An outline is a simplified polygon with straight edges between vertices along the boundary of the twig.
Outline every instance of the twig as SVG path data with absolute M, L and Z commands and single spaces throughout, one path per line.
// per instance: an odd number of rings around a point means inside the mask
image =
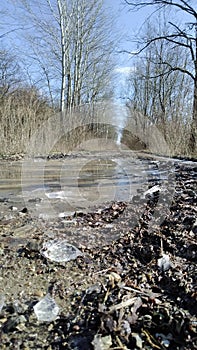
M 116 340 L 119 346 L 119 347 L 115 349 L 128 350 L 129 350 L 121 341 L 118 336 L 116 336 Z
M 140 294 L 150 297 L 150 296 L 157 297 L 158 297 L 162 294 L 160 293 L 156 293 L 143 291 L 133 288 L 125 286 L 121 287 L 122 289 L 135 292 L 139 294 Z
M 159 349 L 162 350 L 165 348 L 161 345 L 160 346 L 155 343 L 158 343 L 156 339 L 146 330 L 142 330 L 142 332 L 146 335 L 147 339 L 147 340 L 153 348 Z
M 123 309 L 121 308 L 127 307 L 134 304 L 137 299 L 137 297 L 133 297 L 135 298 L 131 298 L 116 305 L 112 305 L 109 309 L 109 311 L 110 313 L 116 310 Z
M 161 237 L 161 255 L 163 255 L 164 254 L 163 249 L 163 239 Z

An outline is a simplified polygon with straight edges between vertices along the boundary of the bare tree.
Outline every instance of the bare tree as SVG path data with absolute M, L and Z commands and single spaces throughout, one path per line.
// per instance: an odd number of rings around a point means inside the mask
M 168 43 L 173 44 L 174 48 L 176 47 L 180 47 L 187 50 L 191 60 L 192 64 L 189 69 L 188 67 L 178 65 L 174 65 L 170 62 L 160 62 L 168 66 L 168 72 L 165 74 L 170 74 L 173 72 L 178 71 L 188 76 L 192 79 L 194 88 L 193 89 L 193 116 L 191 125 L 190 144 L 191 151 L 194 152 L 196 148 L 197 142 L 197 11 L 195 8 L 194 1 L 186 0 L 149 0 L 145 1 L 141 0 L 134 0 L 132 1 L 124 0 L 133 10 L 137 10 L 147 6 L 155 6 L 159 9 L 163 8 L 168 7 L 179 10 L 184 14 L 191 17 L 190 18 L 189 22 L 184 24 L 184 26 L 182 27 L 173 22 L 169 22 L 171 26 L 171 32 L 166 35 L 155 35 L 152 37 L 146 38 L 143 43 L 141 41 L 141 48 L 139 49 L 139 53 L 144 50 L 155 42 L 159 41 L 164 40 Z
M 7 50 L 4 49 L 0 51 L 0 97 L 2 98 L 9 93 L 14 91 L 18 86 L 21 81 L 20 72 L 20 67 L 15 56 L 9 53 Z
M 141 54 L 136 56 L 135 61 L 135 65 L 131 72 L 127 82 L 127 88 L 125 92 L 125 97 L 133 119 L 137 118 L 133 123 L 139 123 L 138 114 L 142 115 L 146 118 L 140 120 L 141 133 L 145 133 L 147 128 L 151 125 L 156 125 L 162 133 L 170 148 L 174 154 L 188 153 L 188 147 L 187 143 L 189 138 L 188 130 L 191 123 L 192 105 L 192 89 L 190 82 L 190 78 L 177 70 L 169 74 L 168 65 L 168 61 L 171 65 L 178 66 L 183 66 L 186 70 L 190 62 L 187 51 L 178 46 L 174 48 L 172 44 L 168 43 L 164 40 L 160 40 L 154 42 L 144 50 Z M 153 33 L 168 34 L 169 26 L 166 22 L 165 12 L 161 11 L 157 20 L 147 22 L 142 34 L 142 39 L 152 37 Z
M 31 43 L 32 53 L 28 60 L 32 61 L 32 57 L 38 64 L 42 72 L 52 100 L 52 96 L 59 87 L 60 99 L 60 107 L 61 111 L 67 110 L 85 103 L 97 101 L 102 96 L 106 95 L 107 89 L 110 90 L 110 77 L 113 70 L 113 62 L 112 57 L 114 53 L 114 42 L 111 34 L 112 23 L 110 18 L 105 15 L 103 0 L 45 0 L 42 4 L 36 0 L 30 4 L 23 0 L 21 0 L 30 22 L 31 21 L 35 29 L 33 36 L 31 31 L 27 33 L 29 43 Z M 40 81 L 43 81 L 43 76 Z
M 3 9 L 5 10 L 0 10 L 0 40 L 4 39 L 5 38 L 9 37 L 9 35 L 22 29 L 24 29 L 20 26 L 15 26 L 12 29 L 10 23 L 7 23 L 6 20 L 2 20 L 5 18 L 6 18 L 7 12 L 7 10 Z

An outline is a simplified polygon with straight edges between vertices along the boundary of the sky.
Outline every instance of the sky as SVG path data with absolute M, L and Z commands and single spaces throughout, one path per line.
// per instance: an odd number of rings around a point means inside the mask
M 105 0 L 107 8 L 111 9 L 116 19 L 115 22 L 115 29 L 122 34 L 122 38 L 119 42 L 120 51 L 121 50 L 133 51 L 134 47 L 131 41 L 132 37 L 137 34 L 137 33 L 147 17 L 150 13 L 150 9 L 146 8 L 136 13 L 130 11 L 130 7 L 126 4 L 125 4 L 124 0 Z M 127 74 L 129 71 L 127 65 L 131 65 L 130 60 L 128 54 L 122 54 L 120 61 L 119 59 L 120 67 L 120 72 L 124 72 L 123 68 L 125 67 L 125 73 Z
M 114 12 L 115 16 L 117 15 L 116 25 L 124 35 L 122 40 L 120 43 L 120 49 L 130 51 L 135 50 L 134 44 L 131 43 L 132 38 L 136 36 L 142 28 L 147 18 L 153 18 L 152 14 L 155 9 L 155 7 L 148 6 L 141 9 L 137 11 L 131 11 L 131 7 L 126 4 L 124 0 L 105 0 L 106 6 Z M 126 75 L 129 71 L 129 67 L 131 65 L 131 61 L 130 56 L 125 54 L 122 57 L 120 61 L 120 71 L 124 72 L 124 66 Z M 175 10 L 174 13 L 174 21 L 176 24 L 181 21 L 185 22 L 190 21 L 191 17 L 185 15 L 181 10 Z M 192 6 L 197 9 L 197 0 L 190 0 Z
M 104 0 L 104 2 L 108 12 L 114 20 L 114 29 L 118 37 L 120 37 L 117 44 L 118 48 L 118 51 L 129 50 L 127 51 L 134 50 L 134 47 L 131 41 L 131 37 L 136 34 L 140 27 L 151 10 L 146 8 L 137 13 L 129 11 L 130 7 L 122 0 Z M 117 66 L 115 72 L 123 82 L 125 76 L 129 74 L 132 63 L 131 56 L 127 54 L 123 53 L 117 55 Z M 8 34 L 5 39 L 6 44 L 14 48 L 18 41 L 17 36 L 18 33 L 20 38 L 20 31 Z M 12 3 L 17 4 L 17 0 L 0 0 L 0 13 L 6 9 L 10 10 Z M 4 20 L 2 16 L 0 19 L 0 35 L 6 31 L 9 31 L 10 27 L 10 21 Z M 1 23 L 4 22 L 3 28 L 1 31 Z M 23 45 L 23 43 L 19 43 L 19 45 Z M 15 28 L 15 23 L 12 27 Z M 28 1 L 31 3 L 31 0 Z M 14 22 L 14 15 L 13 20 Z
M 121 50 L 131 50 L 131 37 L 136 33 L 143 23 L 145 19 L 151 10 L 146 8 L 137 13 L 134 13 L 128 10 L 131 8 L 126 4 L 125 4 L 124 0 L 104 0 L 104 3 L 110 15 L 115 17 L 115 22 L 114 29 L 120 34 L 121 32 L 121 39 L 118 44 Z M 5 10 L 10 8 L 9 3 L 17 4 L 17 0 L 0 0 L 0 13 Z M 126 64 L 130 64 L 128 61 L 128 55 L 120 55 L 119 59 L 120 67 L 121 68 Z M 8 28 L 9 31 L 10 21 L 6 23 L 3 19 L 1 14 L 0 25 L 0 36 L 1 34 L 1 23 L 4 23 L 3 31 Z M 6 37 L 12 41 L 12 33 Z M 126 67 L 125 71 L 128 69 Z M 31 3 L 31 0 L 28 1 Z
M 117 65 L 115 69 L 115 74 L 114 78 L 115 86 L 115 96 L 119 99 L 125 87 L 125 80 L 129 75 L 133 68 L 133 63 L 132 56 L 127 53 L 123 53 L 124 50 L 130 52 L 135 51 L 135 47 L 132 42 L 132 38 L 138 33 L 145 20 L 150 13 L 150 9 L 146 8 L 136 13 L 130 11 L 130 7 L 122 0 L 104 0 L 108 12 L 115 18 L 114 25 L 114 29 L 118 37 L 120 34 L 120 38 L 118 41 L 118 51 L 122 53 L 118 53 L 117 58 Z
M 119 41 L 120 49 L 125 50 L 129 50 L 133 48 L 131 41 L 131 37 L 137 34 L 145 21 L 147 17 L 149 17 L 153 11 L 153 7 L 145 7 L 137 11 L 131 11 L 131 7 L 127 4 L 126 4 L 124 0 L 104 0 L 104 3 L 110 14 L 115 17 L 115 24 L 114 28 L 122 35 L 122 40 Z M 0 12 L 7 8 L 9 9 L 9 3 L 13 3 L 17 4 L 17 0 L 0 0 Z M 197 0 L 190 0 L 192 5 L 195 6 L 194 4 L 197 2 Z M 1 23 L 3 20 L 1 17 L 0 22 L 0 36 L 1 34 Z M 125 59 L 128 63 L 128 57 L 125 56 Z M 177 16 L 180 17 L 180 11 Z M 124 62 L 124 54 L 122 59 Z M 31 3 L 31 0 L 28 1 Z M 122 61 L 121 62 L 122 65 Z
M 132 12 L 130 6 L 126 4 L 124 0 L 104 0 L 105 5 L 108 11 L 112 18 L 115 18 L 114 25 L 114 29 L 121 37 L 118 41 L 118 51 L 122 51 L 124 50 L 131 51 L 135 51 L 135 47 L 132 42 L 132 38 L 137 36 L 145 21 L 147 17 L 150 17 L 153 11 L 153 7 L 145 7 L 138 11 Z M 117 64 L 116 71 L 119 80 L 123 82 L 125 78 L 129 73 L 132 68 L 133 64 L 132 56 L 128 54 L 122 53 L 117 56 Z M 0 12 L 8 7 L 9 1 L 17 2 L 17 0 L 0 0 Z M 177 22 L 181 18 L 181 14 L 180 11 L 176 13 Z M 191 3 L 194 7 L 197 2 L 197 0 L 191 0 Z M 3 19 L 1 15 L 0 22 L 0 36 L 1 34 L 1 23 Z M 7 40 L 11 39 L 12 34 L 6 37 Z M 5 30 L 5 27 L 2 29 Z

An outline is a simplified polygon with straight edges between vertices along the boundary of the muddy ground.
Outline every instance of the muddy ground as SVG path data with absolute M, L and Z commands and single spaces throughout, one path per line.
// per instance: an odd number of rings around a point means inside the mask
M 42 349 L 51 350 L 70 349 L 74 350 L 143 349 L 186 349 L 190 350 L 197 349 L 196 286 L 196 242 L 197 224 L 196 163 L 188 165 L 175 164 L 176 184 L 169 210 L 166 210 L 165 201 L 171 189 L 167 188 L 164 196 L 159 190 L 145 196 L 141 193 L 133 198 L 131 202 L 122 202 L 106 203 L 98 208 L 92 208 L 90 213 L 77 212 L 71 216 L 47 221 L 32 217 L 25 208 L 14 209 L 10 204 L 9 198 L 0 198 L 0 204 L 3 214 L 0 219 L 0 264 L 1 268 L 0 283 L 0 349 Z M 68 262 L 53 262 L 42 254 L 43 243 L 54 238 L 61 240 L 65 239 L 70 243 L 78 247 L 82 254 L 75 259 Z M 48 292 L 60 308 L 57 318 L 50 322 L 39 322 L 33 308 Z M 157 209 L 164 214 L 163 222 L 154 216 Z M 151 182 L 150 188 L 158 184 Z

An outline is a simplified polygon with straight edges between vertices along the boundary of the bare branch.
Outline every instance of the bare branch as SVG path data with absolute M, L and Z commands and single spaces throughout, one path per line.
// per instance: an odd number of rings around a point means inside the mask
M 15 32 L 19 30 L 23 30 L 25 28 L 21 27 L 18 27 L 20 28 L 15 28 L 4 33 L 5 34 L 0 35 L 0 39 L 1 39 L 6 36 L 10 34 L 11 33 Z
M 140 8 L 148 6 L 158 5 L 162 6 L 167 5 L 176 7 L 183 11 L 188 13 L 192 15 L 197 19 L 197 13 L 193 7 L 189 5 L 188 1 L 180 0 L 179 2 L 171 0 L 161 0 L 143 1 L 138 0 L 132 1 L 124 0 L 126 4 L 130 5 L 131 7 L 140 9 Z
M 176 33 L 166 35 L 158 36 L 151 38 L 147 41 L 145 38 L 143 46 L 137 53 L 138 54 L 149 48 L 152 43 L 165 40 L 167 42 L 175 45 L 175 47 L 181 47 L 185 49 L 189 52 L 193 65 L 192 69 L 193 73 L 189 71 L 184 67 L 174 66 L 168 62 L 168 67 L 170 67 L 170 72 L 178 71 L 192 78 L 194 83 L 193 88 L 193 117 L 191 125 L 191 148 L 193 152 L 197 144 L 197 10 L 191 5 L 190 1 L 182 0 L 132 0 L 134 1 L 125 0 L 125 3 L 132 7 L 130 9 L 137 10 L 149 6 L 155 6 L 160 9 L 163 7 L 167 6 L 170 8 L 181 10 L 182 12 L 192 16 L 192 21 L 189 22 L 190 26 L 183 30 L 179 26 L 169 21 Z M 163 76 L 167 74 L 167 72 L 162 72 Z
M 178 71 L 182 73 L 186 74 L 192 78 L 194 80 L 195 80 L 195 76 L 190 72 L 186 69 L 179 67 L 174 67 L 168 62 L 163 62 L 160 64 L 165 65 L 166 65 L 170 67 L 170 69 L 165 72 L 159 73 L 161 74 L 154 75 L 150 75 L 149 78 L 152 79 L 158 78 L 164 76 L 171 74 L 173 72 Z
M 191 45 L 183 43 L 184 42 L 178 41 L 172 38 L 178 38 L 179 36 L 180 35 L 173 34 L 171 35 L 163 36 L 159 36 L 151 39 L 147 42 L 145 44 L 141 49 L 134 53 L 130 53 L 129 51 L 125 50 L 121 51 L 124 53 L 129 53 L 133 55 L 134 56 L 138 55 L 144 51 L 146 49 L 153 43 L 157 41 L 165 40 L 169 42 L 173 43 L 178 46 L 180 46 L 191 49 Z

